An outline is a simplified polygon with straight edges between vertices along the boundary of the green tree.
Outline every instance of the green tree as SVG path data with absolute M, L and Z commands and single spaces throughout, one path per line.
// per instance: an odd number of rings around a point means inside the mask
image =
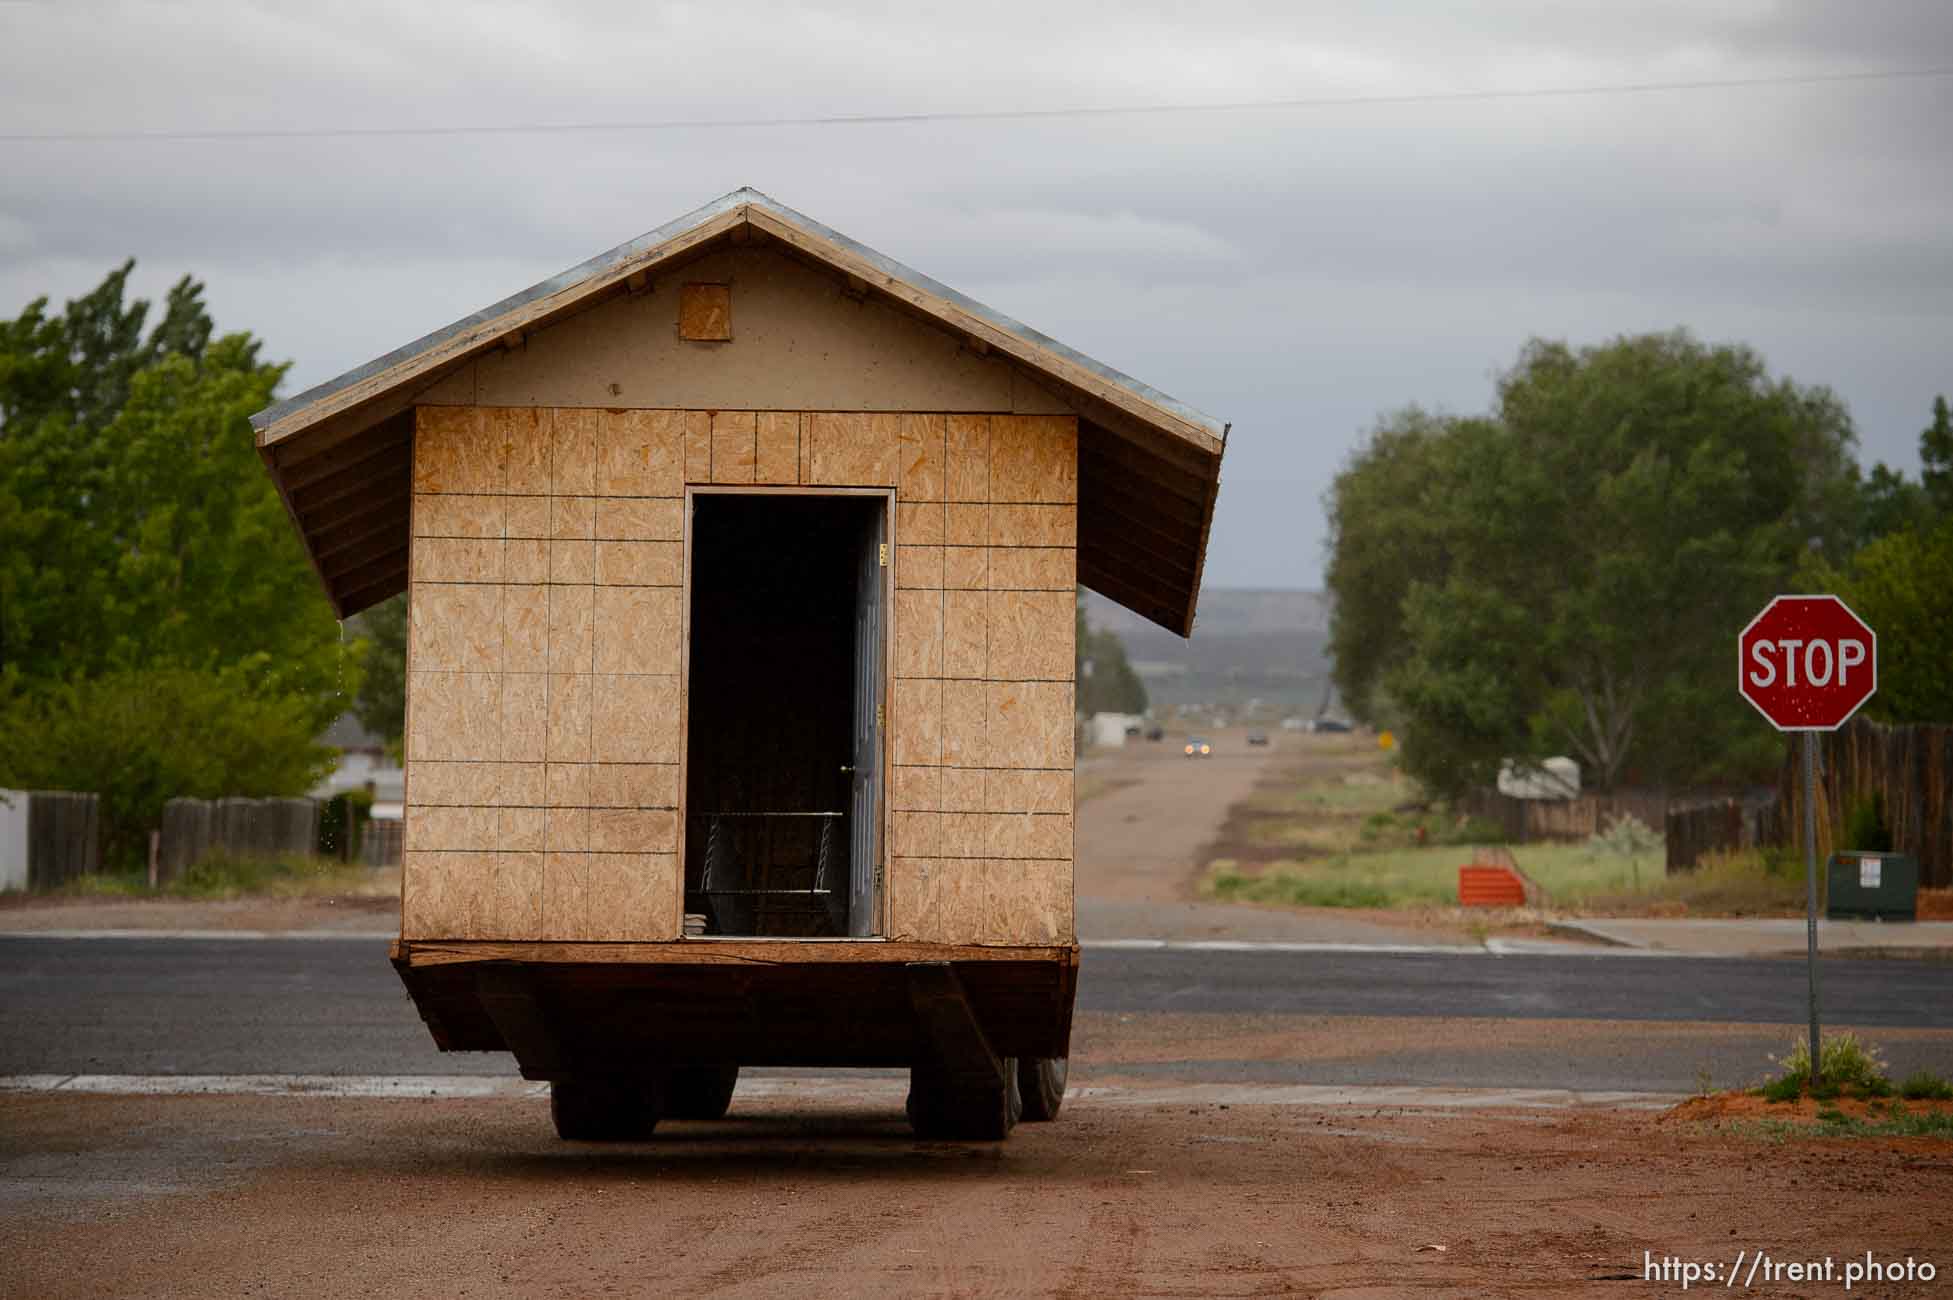
M 0 710 L 0 784 L 12 787 L 74 789 L 100 793 L 103 862 L 126 868 L 144 861 L 148 831 L 159 824 L 164 803 L 171 798 L 304 793 L 334 761 L 333 752 L 317 743 L 318 713 L 280 688 L 265 655 L 252 655 L 217 670 L 158 667 L 113 670 L 12 697 Z
M 1632 772 L 1651 779 L 1690 779 L 1743 772 L 1764 757 L 1727 682 L 1727 644 L 1807 547 L 1841 557 L 1854 541 L 1860 508 L 1848 415 L 1830 392 L 1773 379 L 1748 348 L 1708 346 L 1678 333 L 1625 338 L 1588 350 L 1535 340 L 1499 384 L 1496 410 L 1484 419 L 1399 418 L 1383 427 L 1332 488 L 1330 585 L 1336 604 L 1337 679 L 1352 707 L 1373 720 L 1375 700 L 1387 697 L 1405 733 L 1405 765 L 1430 787 L 1451 791 L 1491 780 L 1501 762 L 1571 752 L 1602 787 Z
M 1929 526 L 1934 514 L 1933 501 L 1921 484 L 1911 481 L 1900 471 L 1895 471 L 1879 461 L 1868 471 L 1863 490 L 1863 508 L 1859 539 L 1861 545 L 1897 532 Z
M 368 646 L 364 658 L 364 671 L 355 707 L 362 725 L 396 749 L 404 742 L 405 716 L 405 666 L 409 616 L 404 593 L 374 606 L 348 621 L 356 623 Z
M 263 362 L 248 334 L 215 335 L 196 282 L 186 277 L 171 291 L 162 318 L 145 336 L 148 303 L 123 301 L 130 263 L 58 314 L 42 298 L 0 328 L 0 730 L 14 739 L 0 748 L 0 782 L 100 791 L 109 802 L 114 862 L 127 865 L 163 796 L 206 790 L 205 774 L 218 771 L 232 787 L 212 793 L 262 795 L 300 793 L 330 756 L 312 742 L 358 688 L 359 650 L 347 650 L 256 451 L 247 416 L 269 403 L 285 367 Z M 93 758 L 132 744 L 132 731 L 157 719 L 154 700 L 203 711 L 167 732 L 185 741 L 158 749 L 153 783 L 134 758 L 121 769 Z M 30 748 L 21 735 L 63 737 Z M 191 752 L 191 746 L 216 744 L 223 753 Z M 115 691 L 142 696 L 116 707 Z
M 1806 567 L 1804 589 L 1837 593 L 1878 635 L 1879 689 L 1864 708 L 1868 717 L 1891 723 L 1953 723 L 1953 660 L 1947 652 L 1953 645 L 1953 515 L 1947 515 L 1933 529 L 1896 532 L 1867 544 L 1840 567 L 1816 563 Z
M 1953 516 L 1953 423 L 1945 397 L 1937 396 L 1933 402 L 1931 423 L 1919 434 L 1918 446 L 1922 469 L 1920 482 L 1913 482 L 1880 461 L 1873 465 L 1862 486 L 1858 542 L 1861 546 L 1905 530 L 1931 531 L 1936 521 Z
M 1380 689 L 1387 674 L 1403 661 L 1408 646 L 1404 636 L 1405 602 L 1414 582 L 1442 583 L 1451 571 L 1451 553 L 1445 532 L 1451 490 L 1497 430 L 1488 421 L 1455 419 L 1411 407 L 1384 419 L 1373 429 L 1368 444 L 1339 474 L 1324 502 L 1333 544 L 1325 581 L 1333 594 L 1330 641 L 1336 689 L 1355 718 L 1384 727 L 1396 722 Z
M 1075 609 L 1075 680 L 1077 684 L 1077 712 L 1086 717 L 1103 712 L 1142 714 L 1147 710 L 1148 701 L 1144 685 L 1128 661 L 1123 644 L 1115 633 L 1104 629 L 1094 630 L 1088 627 L 1081 590 Z
M 1953 517 L 1953 419 L 1945 395 L 1935 396 L 1932 411 L 1932 422 L 1920 433 L 1919 444 L 1922 465 L 1922 488 L 1933 509 L 1940 518 Z

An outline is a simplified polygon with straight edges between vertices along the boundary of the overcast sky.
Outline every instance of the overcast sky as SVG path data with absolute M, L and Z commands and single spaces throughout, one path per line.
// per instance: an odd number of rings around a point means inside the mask
M 131 254 L 151 297 L 187 270 L 205 281 L 219 327 L 249 329 L 292 365 L 290 394 L 746 184 L 1233 424 L 1207 572 L 1210 586 L 1315 587 L 1322 577 L 1324 488 L 1379 415 L 1409 403 L 1476 412 L 1530 335 L 1589 341 L 1671 326 L 1757 346 L 1777 373 L 1836 388 L 1857 419 L 1863 459 L 1917 469 L 1916 439 L 1935 393 L 1953 393 L 1953 76 L 1471 101 L 1416 96 L 1911 71 L 1953 66 L 1953 5 L 1941 0 L 1684 0 L 1271 3 L 693 3 L 137 4 L 0 1 L 0 134 L 565 124 L 1403 97 L 1413 101 L 1168 115 L 827 126 L 237 140 L 0 141 L 0 317 L 42 294 L 65 300 Z

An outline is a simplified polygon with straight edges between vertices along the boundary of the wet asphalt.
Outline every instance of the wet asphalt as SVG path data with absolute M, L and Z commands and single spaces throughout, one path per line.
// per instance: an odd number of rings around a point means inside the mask
M 1229 1082 L 1391 1083 L 1437 1086 L 1686 1088 L 1706 1061 L 1722 1072 L 1757 1063 L 1762 1044 L 1781 1046 L 1786 1027 L 1804 1023 L 1804 968 L 1796 961 L 1587 956 L 1087 950 L 1082 961 L 1079 1016 L 1142 1029 L 1150 1017 L 1221 1014 L 1251 1017 L 1373 1017 L 1404 1020 L 1401 1042 L 1364 1058 L 1258 1061 L 1157 1059 L 1120 1068 L 1127 1075 Z M 443 1054 L 436 1051 L 378 944 L 370 940 L 57 939 L 0 937 L 0 1074 L 514 1074 L 504 1054 Z M 1822 967 L 1826 1023 L 1913 1030 L 1953 1030 L 1953 963 L 1889 961 L 1827 961 Z M 1473 1053 L 1424 1043 L 1420 1020 L 1487 1017 L 1513 1021 L 1585 1021 L 1560 1050 Z M 1901 1033 L 1892 1064 L 1946 1067 L 1947 1044 L 1933 1035 L 1909 1046 Z M 1703 1022 L 1730 1026 L 1721 1045 L 1678 1031 Z

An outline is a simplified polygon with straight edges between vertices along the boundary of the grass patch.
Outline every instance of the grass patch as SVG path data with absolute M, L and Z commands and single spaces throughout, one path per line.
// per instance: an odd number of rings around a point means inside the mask
M 1775 914 L 1798 911 L 1802 904 L 1802 884 L 1774 873 L 1757 854 L 1725 856 L 1690 873 L 1667 876 L 1661 852 L 1625 856 L 1579 844 L 1535 843 L 1511 848 L 1515 863 L 1540 887 L 1549 906 L 1593 914 L 1661 912 L 1718 915 Z M 1470 850 L 1462 845 L 1432 844 L 1378 849 L 1350 848 L 1300 860 L 1277 860 L 1258 873 L 1243 872 L 1234 860 L 1215 861 L 1206 887 L 1215 898 L 1300 905 L 1393 908 L 1456 905 L 1457 869 L 1470 861 Z M 1296 837 L 1287 844 L 1300 858 L 1320 844 Z
M 1300 749 L 1296 762 L 1236 806 L 1215 845 L 1205 888 L 1214 898 L 1316 907 L 1433 908 L 1457 906 L 1457 869 L 1473 860 L 1469 846 L 1502 842 L 1500 827 L 1427 800 L 1420 788 L 1368 748 L 1337 744 Z M 1803 910 L 1802 862 L 1754 851 L 1709 856 L 1695 871 L 1668 875 L 1663 838 L 1652 829 L 1622 818 L 1587 843 L 1538 843 L 1510 847 L 1516 864 L 1541 890 L 1544 907 L 1590 915 L 1797 915 Z
M 388 892 L 378 885 L 374 868 L 304 855 L 285 855 L 272 858 L 213 858 L 193 865 L 177 880 L 152 891 L 143 873 L 106 873 L 76 878 L 50 893 L 56 896 L 142 898 L 159 897 L 214 900 L 250 897 L 296 898 L 355 895 Z
M 1940 1076 L 1920 1070 L 1895 1088 L 1886 1074 L 1885 1063 L 1877 1049 L 1849 1032 L 1828 1036 L 1822 1041 L 1818 1087 L 1811 1088 L 1808 1043 L 1795 1041 L 1784 1055 L 1772 1058 L 1781 1073 L 1749 1092 L 1699 1097 L 1676 1108 L 1678 1113 L 1700 1117 L 1724 1116 L 1728 1129 L 1774 1140 L 1820 1138 L 1953 1138 L 1953 1091 Z
M 1859 1040 L 1855 1034 L 1847 1032 L 1823 1037 L 1820 1048 L 1818 1089 L 1810 1090 L 1811 1062 L 1808 1042 L 1799 1038 L 1782 1057 L 1774 1058 L 1781 1071 L 1779 1078 L 1764 1086 L 1781 1092 L 1789 1088 L 1793 1097 L 1809 1091 L 1812 1096 L 1824 1099 L 1842 1095 L 1869 1098 L 1890 1097 L 1894 1090 L 1885 1073 L 1885 1065 L 1876 1048 Z M 1782 1099 L 1766 1091 L 1765 1095 L 1773 1100 Z
M 1930 1071 L 1920 1070 L 1907 1077 L 1897 1085 L 1898 1095 L 1904 1099 L 1915 1100 L 1953 1101 L 1953 1084 Z
M 1667 875 L 1664 855 L 1656 855 L 1649 871 L 1644 873 L 1638 888 L 1629 882 L 1618 888 L 1593 890 L 1566 901 L 1555 897 L 1554 902 L 1569 902 L 1597 915 L 1615 912 L 1645 913 L 1653 908 L 1678 913 L 1733 916 L 1797 914 L 1803 912 L 1805 888 L 1801 864 L 1786 868 L 1784 859 L 1754 850 L 1707 855 L 1696 870 Z
M 1336 878 L 1317 873 L 1307 874 L 1285 867 L 1277 867 L 1256 876 L 1244 875 L 1217 863 L 1208 886 L 1212 896 L 1225 901 L 1266 902 L 1305 906 L 1350 908 L 1382 908 L 1397 905 L 1400 895 L 1389 883 L 1355 877 Z
M 1267 796 L 1256 802 L 1270 811 L 1329 811 L 1360 816 L 1389 811 L 1404 802 L 1405 787 L 1379 766 L 1374 766 L 1343 774 L 1340 778 L 1306 782 L 1291 790 Z
M 1886 1107 L 1882 1115 L 1859 1118 L 1846 1115 L 1834 1108 L 1821 1108 L 1815 1125 L 1772 1119 L 1737 1123 L 1730 1127 L 1776 1141 L 1797 1138 L 1926 1138 L 1953 1139 L 1953 1114 L 1938 1111 L 1913 1113 L 1901 1102 L 1895 1102 Z
M 1953 1101 L 1953 1087 L 1933 1072 L 1920 1070 L 1895 1086 L 1887 1076 L 1885 1062 L 1876 1048 L 1848 1032 L 1823 1038 L 1817 1087 L 1811 1088 L 1809 1043 L 1799 1038 L 1782 1057 L 1772 1058 L 1782 1072 L 1755 1091 L 1771 1103 L 1794 1103 L 1807 1095 L 1823 1103 L 1841 1098 L 1853 1098 L 1895 1106 L 1898 1098 L 1917 1101 Z M 1821 1121 L 1836 1113 L 1834 1107 L 1821 1107 L 1818 1114 Z
M 1305 861 L 1278 861 L 1257 874 L 1242 873 L 1234 861 L 1216 861 L 1206 887 L 1215 898 L 1300 905 L 1389 908 L 1456 905 L 1458 868 L 1470 861 L 1470 850 L 1460 845 L 1424 845 L 1365 851 L 1344 851 Z M 1637 863 L 1574 844 L 1534 844 L 1513 848 L 1514 859 L 1556 905 L 1576 905 L 1588 898 L 1614 895 L 1629 889 Z M 1643 873 L 1660 871 L 1659 859 L 1638 864 Z

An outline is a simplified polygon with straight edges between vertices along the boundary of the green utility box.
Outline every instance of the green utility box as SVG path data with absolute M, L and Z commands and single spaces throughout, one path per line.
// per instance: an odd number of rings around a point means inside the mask
M 1916 921 L 1919 876 L 1917 860 L 1912 855 L 1878 852 L 1847 852 L 1832 855 L 1829 862 L 1827 918 Z

